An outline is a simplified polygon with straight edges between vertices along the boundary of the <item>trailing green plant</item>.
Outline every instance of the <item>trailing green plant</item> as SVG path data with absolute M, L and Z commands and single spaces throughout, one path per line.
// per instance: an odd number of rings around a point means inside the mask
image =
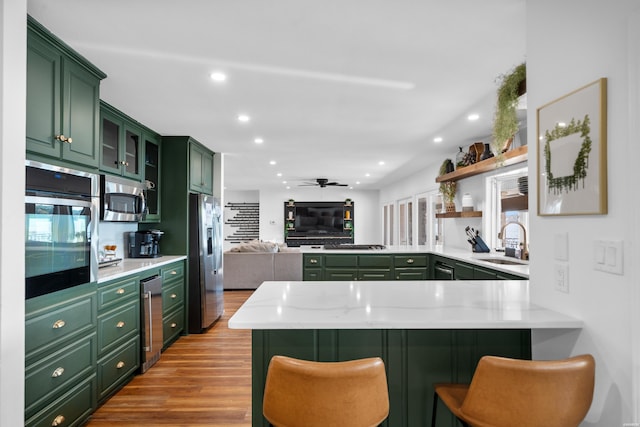
M 587 174 L 589 153 L 591 152 L 592 141 L 590 135 L 590 119 L 587 113 L 582 121 L 573 118 L 568 125 L 561 126 L 557 125 L 551 131 L 547 130 L 545 134 L 544 157 L 545 155 L 545 168 L 548 191 L 558 195 L 562 192 L 575 191 L 579 189 L 578 186 L 581 182 L 583 188 Z M 551 149 L 550 145 L 552 141 L 565 137 L 575 133 L 579 133 L 582 140 L 581 147 L 575 160 L 573 166 L 573 174 L 568 176 L 557 177 L 553 175 L 551 165 Z
M 439 191 L 443 196 L 445 203 L 451 203 L 454 201 L 457 189 L 457 183 L 454 181 L 444 181 L 440 183 Z
M 518 91 L 520 86 L 526 79 L 526 63 L 522 63 L 517 66 L 509 73 L 499 77 L 500 83 L 497 93 L 497 99 L 493 127 L 493 136 L 492 147 L 496 156 L 500 156 L 506 141 L 511 138 L 517 133 L 519 126 L 516 109 L 519 95 Z

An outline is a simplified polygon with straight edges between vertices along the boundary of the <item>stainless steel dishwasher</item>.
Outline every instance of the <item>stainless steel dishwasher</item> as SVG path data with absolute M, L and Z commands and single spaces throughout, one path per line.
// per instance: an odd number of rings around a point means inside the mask
M 162 298 L 162 278 L 158 275 L 141 280 L 142 298 L 142 307 L 141 311 L 142 315 L 141 328 L 142 351 L 141 372 L 144 373 L 154 364 L 159 360 L 163 343 Z
M 454 268 L 447 264 L 436 260 L 434 267 L 434 280 L 454 280 Z

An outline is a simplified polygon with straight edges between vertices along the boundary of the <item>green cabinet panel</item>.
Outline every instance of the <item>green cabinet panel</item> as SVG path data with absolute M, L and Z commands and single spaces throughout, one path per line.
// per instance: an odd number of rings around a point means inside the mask
M 140 287 L 138 275 L 132 275 L 124 278 L 102 284 L 98 288 L 97 294 L 98 298 L 98 310 L 105 310 L 117 306 L 119 306 L 128 301 L 139 298 L 140 292 Z
M 387 373 L 390 403 L 389 418 L 381 425 L 397 427 L 430 425 L 434 382 L 462 382 L 470 380 L 480 357 L 489 354 L 526 359 L 531 359 L 531 330 L 256 330 L 252 331 L 252 425 L 266 427 L 269 423 L 262 417 L 262 398 L 267 369 L 271 357 L 277 354 L 309 360 L 324 361 L 336 361 L 378 356 L 384 360 Z M 455 420 L 441 405 L 438 410 L 437 427 L 456 427 Z
M 354 268 L 325 268 L 324 271 L 323 280 L 332 281 L 348 281 L 357 280 L 358 274 L 358 270 Z
M 167 348 L 184 332 L 186 323 L 186 312 L 185 261 L 180 261 L 161 267 L 161 275 L 163 279 L 162 293 L 163 313 L 163 349 Z
M 410 254 L 412 255 L 396 255 L 392 258 L 394 258 L 394 267 L 413 267 L 415 268 L 420 267 L 428 267 L 428 255 L 416 255 Z
M 192 143 L 190 146 L 190 190 L 205 194 L 213 194 L 213 153 L 196 143 Z
M 474 269 L 472 265 L 464 264 L 459 262 L 455 262 L 454 267 L 454 280 L 474 280 Z
M 370 267 L 379 268 L 390 269 L 393 264 L 392 257 L 389 255 L 359 255 L 357 260 L 357 264 L 359 268 L 363 268 Z
M 27 80 L 26 141 L 27 157 L 64 165 L 70 162 L 76 167 L 81 166 L 92 170 L 98 168 L 99 112 L 99 81 L 107 76 L 92 65 L 29 16 L 27 24 Z
M 389 268 L 367 269 L 359 268 L 357 274 L 357 280 L 393 280 L 393 271 Z
M 28 366 L 25 372 L 25 414 L 27 418 L 33 416 L 38 408 L 48 401 L 62 390 L 78 382 L 94 372 L 96 361 L 96 337 L 94 333 L 87 337 L 64 347 L 36 362 Z
M 179 308 L 179 309 L 166 316 L 163 316 L 163 349 L 165 349 L 178 338 L 185 327 L 185 311 L 183 308 Z
M 495 270 L 491 270 L 485 269 L 484 268 L 474 267 L 474 280 L 495 280 L 497 275 Z
M 98 399 L 102 401 L 109 396 L 135 374 L 140 364 L 140 342 L 137 336 L 130 339 L 118 348 L 104 356 L 98 361 L 97 368 L 97 377 Z
M 303 273 L 303 281 L 318 281 L 323 280 L 323 272 L 322 268 L 304 268 Z
M 397 280 L 428 280 L 428 272 L 427 268 L 395 268 L 394 271 L 395 276 L 394 279 Z
M 184 281 L 173 282 L 165 285 L 163 282 L 162 291 L 163 313 L 168 313 L 178 307 L 184 307 L 185 301 L 184 296 L 185 292 Z
M 94 373 L 84 381 L 73 388 L 45 407 L 32 417 L 28 418 L 25 423 L 25 427 L 49 427 L 58 425 L 61 426 L 80 426 L 84 424 L 96 407 L 97 403 L 96 392 L 96 376 Z
M 164 266 L 161 269 L 161 274 L 163 281 L 163 283 L 167 283 L 175 281 L 184 281 L 184 260 L 179 262 Z
M 147 213 L 145 217 L 144 222 L 156 223 L 161 221 L 161 200 L 160 196 L 161 176 L 161 163 L 160 165 L 161 153 L 160 136 L 153 132 L 146 130 L 143 131 L 144 153 L 144 178 L 147 185 L 145 193 L 147 205 Z
M 349 255 L 333 254 L 328 255 L 324 255 L 324 267 L 354 267 L 358 266 L 358 255 Z
M 321 267 L 323 264 L 323 258 L 325 258 L 321 255 L 314 255 L 304 254 L 303 257 L 303 267 L 306 268 L 310 267 L 312 268 L 317 267 Z

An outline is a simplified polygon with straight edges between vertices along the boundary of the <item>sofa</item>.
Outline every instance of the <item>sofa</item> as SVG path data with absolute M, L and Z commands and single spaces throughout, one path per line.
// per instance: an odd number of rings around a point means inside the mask
M 296 249 L 281 250 L 273 251 L 226 251 L 223 255 L 223 261 L 224 277 L 223 281 L 225 290 L 236 289 L 257 289 L 263 281 L 302 281 L 302 253 Z

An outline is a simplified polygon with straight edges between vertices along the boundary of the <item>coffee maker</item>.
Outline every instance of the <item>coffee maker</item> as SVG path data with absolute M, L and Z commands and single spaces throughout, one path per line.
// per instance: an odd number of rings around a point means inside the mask
M 129 242 L 128 247 L 128 254 L 129 258 L 152 258 L 161 256 L 159 248 L 159 241 L 163 233 L 161 230 L 146 230 L 142 231 L 129 232 L 128 239 Z

